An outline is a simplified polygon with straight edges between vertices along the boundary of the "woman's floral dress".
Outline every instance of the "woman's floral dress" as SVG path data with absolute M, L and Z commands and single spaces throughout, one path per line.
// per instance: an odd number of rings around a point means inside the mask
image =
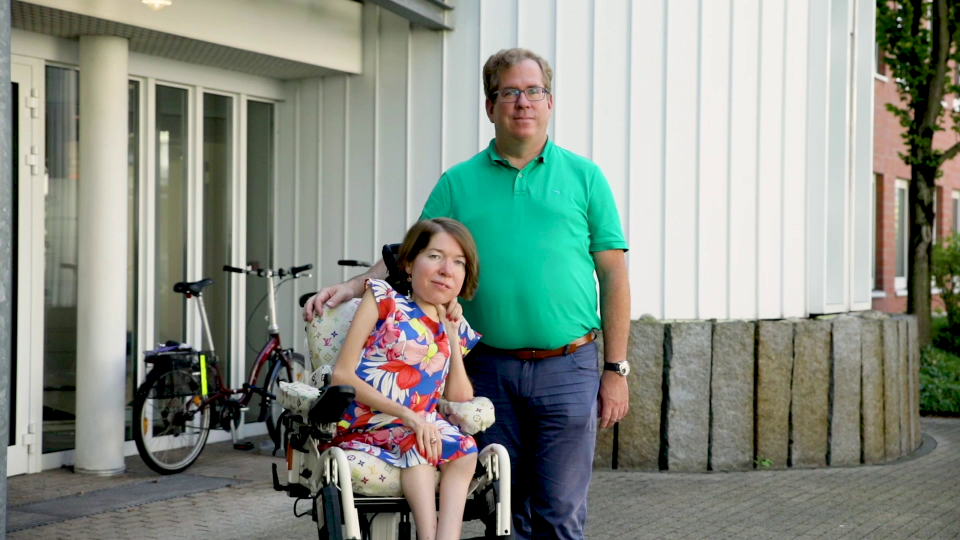
M 436 409 L 449 370 L 450 344 L 445 328 L 425 315 L 415 302 L 398 293 L 383 280 L 367 280 L 366 287 L 372 289 L 380 313 L 375 330 L 366 343 L 355 374 L 389 398 L 421 414 L 424 419 L 438 426 L 442 443 L 439 465 L 478 450 L 474 438 L 463 434 L 440 416 Z M 403 468 L 430 463 L 417 450 L 415 433 L 394 416 L 377 411 L 355 400 L 347 409 L 338 425 L 338 433 L 329 446 L 362 451 L 377 457 L 392 465 Z M 472 330 L 465 320 L 461 320 L 457 345 L 461 347 L 464 356 L 482 337 Z

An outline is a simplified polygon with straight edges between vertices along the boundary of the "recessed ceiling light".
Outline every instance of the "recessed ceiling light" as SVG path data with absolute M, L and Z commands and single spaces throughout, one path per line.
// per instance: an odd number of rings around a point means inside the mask
M 142 3 L 148 5 L 152 10 L 158 11 L 168 6 L 172 5 L 172 0 L 142 0 Z

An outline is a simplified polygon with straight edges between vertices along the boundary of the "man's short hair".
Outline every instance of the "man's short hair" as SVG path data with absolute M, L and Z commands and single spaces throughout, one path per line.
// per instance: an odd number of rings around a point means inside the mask
M 530 50 L 522 48 L 512 48 L 502 50 L 490 56 L 483 68 L 482 72 L 485 96 L 489 99 L 494 100 L 493 92 L 499 91 L 499 74 L 503 71 L 512 67 L 528 59 L 533 60 L 540 65 L 543 75 L 543 84 L 548 91 L 552 91 L 552 80 L 553 72 L 548 62 L 542 57 Z

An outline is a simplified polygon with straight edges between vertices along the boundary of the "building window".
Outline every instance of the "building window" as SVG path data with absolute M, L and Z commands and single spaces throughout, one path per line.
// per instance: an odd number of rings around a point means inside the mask
M 877 240 L 880 236 L 878 229 L 878 223 L 877 218 L 879 214 L 878 207 L 878 189 L 882 184 L 880 174 L 874 174 L 871 180 L 871 192 L 872 196 L 871 213 L 871 246 L 873 246 L 871 253 L 871 290 L 877 290 L 877 268 L 878 252 L 881 246 Z
M 952 193 L 952 232 L 957 233 L 960 228 L 960 191 L 954 190 Z
M 884 82 L 888 81 L 889 67 L 883 60 L 886 56 L 884 52 L 880 47 L 878 43 L 875 43 L 875 53 L 873 57 L 875 77 Z
M 941 188 L 935 187 L 933 194 L 933 203 L 934 213 L 932 227 L 932 240 L 933 244 L 936 244 L 938 237 L 938 228 L 940 211 L 939 208 L 939 192 Z
M 895 233 L 895 290 L 900 291 L 906 289 L 907 259 L 909 237 L 908 180 L 897 179 L 895 189 L 895 202 L 894 211 Z

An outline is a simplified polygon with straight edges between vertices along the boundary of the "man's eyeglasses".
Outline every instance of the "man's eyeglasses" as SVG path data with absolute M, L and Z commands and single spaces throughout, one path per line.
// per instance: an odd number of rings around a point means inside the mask
M 521 94 L 525 94 L 529 101 L 542 101 L 550 92 L 549 90 L 543 87 L 532 87 L 524 90 L 513 88 L 507 88 L 493 92 L 492 94 L 499 97 L 503 102 L 516 102 Z

